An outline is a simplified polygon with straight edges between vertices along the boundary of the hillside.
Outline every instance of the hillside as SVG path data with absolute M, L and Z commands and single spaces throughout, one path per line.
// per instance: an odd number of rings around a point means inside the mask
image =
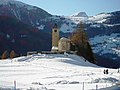
M 84 90 L 87 90 L 96 89 L 104 88 L 112 86 L 119 82 L 119 73 L 117 73 L 117 69 L 109 69 L 108 74 L 104 74 L 103 71 L 107 68 L 100 67 L 90 63 L 86 61 L 85 63 L 85 59 L 82 57 L 81 57 L 74 55 L 69 54 L 68 56 L 61 54 L 36 54 L 29 56 L 25 56 L 17 58 L 11 60 L 11 59 L 4 60 L 0 60 L 0 81 L 1 81 L 0 85 L 0 89 L 4 90 L 8 89 L 11 90 L 13 89 L 13 85 L 14 79 L 16 82 L 16 88 L 22 90 L 32 89 L 37 90 L 80 90 L 84 88 Z
M 120 43 L 119 44 L 120 40 L 120 16 L 119 18 L 120 14 L 120 11 L 114 11 L 116 12 L 105 13 L 101 13 L 94 16 L 87 16 L 85 12 L 81 12 L 77 14 L 71 16 L 65 17 L 63 17 L 63 16 L 58 19 L 64 22 L 60 25 L 60 29 L 62 33 L 62 36 L 69 36 L 71 32 L 72 33 L 76 28 L 78 23 L 82 21 L 84 23 L 85 31 L 87 32 L 92 48 L 94 53 L 100 56 L 102 57 L 100 58 L 108 58 L 109 60 L 112 59 L 110 60 L 115 60 L 115 62 L 120 62 L 119 59 L 120 61 L 120 47 L 119 49 Z M 83 15 L 80 14 L 82 13 Z M 63 18 L 65 19 L 60 19 Z
M 22 21 L 26 24 L 30 24 L 34 26 L 39 24 L 39 21 L 45 20 L 47 18 L 45 17 L 50 17 L 51 15 L 42 9 L 37 7 L 26 4 L 19 1 L 13 0 L 0 0 L 0 15 L 5 15 L 9 16 L 14 17 Z
M 51 46 L 50 42 L 51 42 L 50 38 L 52 37 L 50 35 L 35 28 L 25 24 L 18 20 L 17 19 L 6 16 L 0 16 L 0 55 L 6 50 L 8 50 L 9 53 L 12 49 L 13 50 L 19 55 L 22 54 L 26 54 L 27 51 L 34 51 L 49 50 Z M 47 35 L 47 39 L 46 37 Z

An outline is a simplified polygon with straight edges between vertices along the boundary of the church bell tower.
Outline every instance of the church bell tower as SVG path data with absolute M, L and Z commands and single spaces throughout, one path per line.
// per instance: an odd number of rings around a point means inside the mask
M 52 47 L 58 47 L 59 35 L 59 29 L 56 23 L 55 23 L 52 29 Z

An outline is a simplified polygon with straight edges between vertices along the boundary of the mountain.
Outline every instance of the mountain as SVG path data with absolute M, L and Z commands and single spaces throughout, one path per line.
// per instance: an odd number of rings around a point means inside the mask
M 43 19 L 52 15 L 48 13 L 42 9 L 35 6 L 33 6 L 23 3 L 19 1 L 13 0 L 0 0 L 0 10 L 1 10 L 0 14 L 5 15 L 9 15 L 13 17 L 15 17 L 22 21 L 23 20 L 26 18 L 27 19 L 28 19 L 31 24 L 36 20 L 34 20 L 37 16 L 39 22 L 39 19 Z M 27 20 L 26 23 L 28 23 Z M 32 20 L 34 21 L 31 21 Z
M 77 16 L 73 15 L 73 16 L 66 17 L 66 21 L 64 21 L 68 23 L 64 23 L 61 25 L 62 29 L 63 29 L 63 28 L 67 30 L 68 27 L 70 31 L 68 32 L 65 31 L 65 30 L 62 32 L 67 33 L 72 32 L 76 28 L 78 23 L 82 21 L 84 24 L 85 30 L 87 33 L 90 40 L 90 42 L 92 46 L 92 48 L 95 54 L 102 56 L 102 57 L 110 59 L 119 61 L 120 59 L 120 42 L 119 44 L 120 40 L 120 11 L 114 11 L 116 12 L 106 13 L 101 13 L 97 15 L 88 17 Z M 70 22 L 70 20 L 73 21 L 73 22 Z M 72 23 L 74 22 L 74 24 Z
M 67 20 L 71 20 L 74 22 L 70 22 L 66 21 L 71 28 L 76 29 L 73 27 L 77 26 L 77 24 L 81 22 L 82 21 L 85 25 L 87 33 L 88 31 L 89 37 L 93 37 L 97 35 L 101 34 L 105 35 L 103 34 L 119 33 L 120 31 L 120 26 L 119 28 L 120 24 L 120 19 L 119 14 L 120 16 L 120 11 L 114 11 L 116 12 L 106 13 L 101 13 L 97 15 L 88 17 L 83 17 L 79 16 L 77 17 L 73 15 L 74 16 L 64 17 L 68 19 L 65 20 L 69 19 Z M 75 24 L 71 24 L 74 23 L 76 23 L 76 26 Z
M 37 28 L 39 33 L 46 33 L 41 35 L 44 37 L 46 37 L 42 39 L 41 43 L 47 40 L 50 42 L 47 42 L 48 46 L 46 46 L 46 49 L 44 47 L 40 47 L 39 46 L 40 50 L 50 50 L 51 48 L 51 40 L 50 36 L 51 34 L 51 30 L 54 23 L 57 23 L 60 28 L 60 33 L 61 37 L 66 37 L 70 36 L 72 32 L 76 29 L 77 25 L 82 21 L 83 22 L 85 27 L 85 31 L 86 31 L 90 40 L 90 42 L 92 46 L 92 48 L 95 54 L 98 56 L 98 55 L 103 58 L 107 58 L 112 60 L 120 62 L 120 42 L 120 11 L 118 11 L 107 13 L 101 13 L 94 16 L 88 16 L 85 12 L 81 12 L 71 16 L 62 16 L 52 15 L 42 9 L 35 6 L 32 6 L 18 1 L 12 0 L 0 0 L 0 15 L 4 16 L 8 16 L 16 19 L 28 26 L 31 27 Z M 8 35 L 7 35 L 8 37 L 10 36 Z M 40 37 L 42 36 L 40 35 L 39 35 Z M 37 43 L 37 40 L 36 41 Z
M 78 23 L 80 23 L 82 21 L 84 24 L 85 30 L 87 33 L 94 53 L 98 55 L 95 56 L 101 56 L 101 58 L 108 58 L 108 60 L 112 60 L 119 62 L 120 58 L 120 42 L 119 44 L 120 40 L 120 11 L 114 11 L 116 12 L 105 13 L 101 13 L 94 16 L 86 17 L 73 15 L 73 16 L 62 17 L 64 16 L 62 16 L 58 18 L 65 18 L 63 19 L 57 19 L 59 20 L 63 21 L 62 22 L 60 26 L 60 30 L 61 30 L 63 36 L 67 36 L 68 35 L 69 37 L 70 33 L 72 33 L 76 28 Z
M 92 46 L 93 52 L 94 52 L 97 59 L 98 65 L 109 67 L 119 67 L 120 63 L 120 34 L 120 11 L 114 11 L 116 12 L 106 13 L 101 13 L 95 16 L 90 17 L 86 20 L 84 20 L 85 29 L 88 34 L 89 38 L 90 38 L 90 42 Z
M 119 49 L 120 43 L 119 44 L 120 40 L 120 16 L 119 18 L 120 14 L 120 11 L 115 11 L 117 12 L 106 13 L 102 13 L 92 17 L 91 16 L 88 20 L 86 24 L 85 22 L 86 28 L 86 33 L 87 31 L 89 38 L 90 36 L 90 40 L 94 53 L 99 54 L 99 55 L 104 57 L 107 58 L 114 60 L 120 60 L 120 47 Z
M 51 48 L 51 35 L 48 33 L 44 32 L 44 28 L 45 29 L 47 28 L 43 25 L 49 26 L 48 22 L 47 24 L 46 22 L 46 18 L 50 17 L 51 15 L 42 9 L 37 7 L 26 4 L 15 0 L 0 0 L 0 41 L 1 39 L 0 48 L 1 48 L 0 55 L 6 50 L 8 50 L 10 52 L 11 50 L 15 50 L 17 54 L 26 54 L 27 51 L 39 51 L 50 50 Z M 50 27 L 48 27 L 48 30 L 51 31 Z
M 13 50 L 18 54 L 20 55 L 21 54 L 26 54 L 26 52 L 31 51 L 37 51 L 46 50 L 50 50 L 51 44 L 50 45 L 51 41 L 51 35 L 48 34 L 44 32 L 40 31 L 36 28 L 30 26 L 21 22 L 22 21 L 17 20 L 17 19 L 6 16 L 0 16 L 0 56 L 6 49 L 9 52 Z
M 42 30 L 44 27 L 43 22 L 46 21 L 46 18 L 51 16 L 52 15 L 48 13 L 42 9 L 35 6 L 32 6 L 18 1 L 12 0 L 0 0 L 0 15 L 3 15 L 13 17 L 19 19 L 19 20 L 24 22 L 24 23 L 32 26 L 36 26 L 37 28 Z
M 84 12 L 78 12 L 80 13 L 75 13 L 75 14 L 71 16 L 73 17 L 88 17 L 88 15 Z

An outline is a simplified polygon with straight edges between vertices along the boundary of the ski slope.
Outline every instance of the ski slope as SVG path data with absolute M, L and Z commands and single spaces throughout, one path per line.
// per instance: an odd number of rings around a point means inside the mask
M 83 58 L 76 55 L 70 55 L 72 54 L 67 55 L 59 54 L 34 54 L 34 55 L 19 57 L 14 59 L 0 60 L 0 90 L 4 90 L 8 89 L 9 90 L 13 90 L 14 86 L 14 81 L 16 81 L 16 88 L 20 90 L 89 90 L 93 89 L 92 90 L 109 87 L 114 85 L 117 83 L 119 83 L 120 74 L 116 72 L 119 70 L 115 69 L 109 69 L 109 74 L 103 74 L 103 71 L 105 68 L 97 66 L 88 62 Z

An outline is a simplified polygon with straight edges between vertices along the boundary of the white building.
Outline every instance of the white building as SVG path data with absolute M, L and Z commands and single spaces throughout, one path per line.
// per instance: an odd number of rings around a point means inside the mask
M 70 51 L 70 39 L 68 39 L 63 37 L 59 40 L 58 45 L 58 49 L 60 52 L 69 51 Z

